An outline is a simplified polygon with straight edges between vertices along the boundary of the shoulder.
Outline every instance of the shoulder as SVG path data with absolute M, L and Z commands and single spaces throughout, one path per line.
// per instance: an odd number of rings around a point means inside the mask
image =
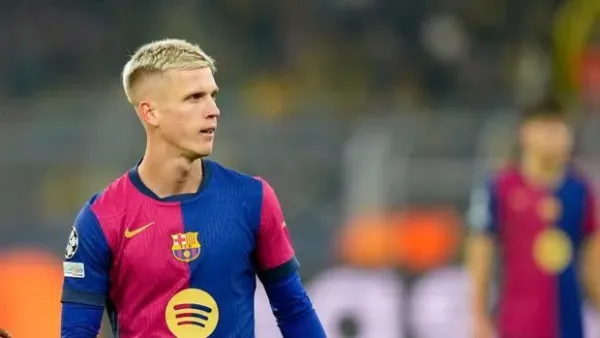
M 262 194 L 264 186 L 270 186 L 265 180 L 260 177 L 241 172 L 231 168 L 226 167 L 216 162 L 207 160 L 206 163 L 210 167 L 212 178 L 210 179 L 217 181 L 220 186 L 226 186 L 234 190 L 241 190 L 248 194 Z
M 98 218 L 109 218 L 124 214 L 127 208 L 127 203 L 130 199 L 133 188 L 128 176 L 128 173 L 125 173 L 111 183 L 101 191 L 93 195 L 86 203 L 86 204 Z
M 521 180 L 521 176 L 519 168 L 515 165 L 511 164 L 501 168 L 501 169 L 494 173 L 492 180 L 493 184 L 498 187 L 508 185 L 512 185 L 516 183 Z
M 84 204 L 76 218 L 75 222 L 77 230 L 100 233 L 111 243 L 116 238 L 118 233 L 131 205 L 131 201 L 135 199 L 133 195 L 133 186 L 129 180 L 127 172 L 112 182 L 101 191 L 95 194 L 89 199 Z
M 576 189 L 576 191 L 581 191 L 585 195 L 594 195 L 595 186 L 593 182 L 589 177 L 589 176 L 585 174 L 583 170 L 578 167 L 573 165 L 568 170 L 566 179 L 567 181 L 567 186 L 570 186 Z
M 579 166 L 573 165 L 569 168 L 567 175 L 569 179 L 583 186 L 592 186 L 592 181 L 588 175 Z
M 512 165 L 508 165 L 510 166 L 505 166 L 493 171 L 489 172 L 485 180 L 475 187 L 474 192 L 485 191 L 491 193 L 495 193 L 499 191 L 497 190 L 502 190 L 506 187 L 514 186 L 520 179 L 520 175 L 518 169 Z
M 255 209 L 261 211 L 280 208 L 277 196 L 273 188 L 267 180 L 260 176 L 254 176 L 231 169 L 212 161 L 206 161 L 211 167 L 213 177 L 210 179 L 218 181 L 220 190 L 224 188 L 239 195 Z

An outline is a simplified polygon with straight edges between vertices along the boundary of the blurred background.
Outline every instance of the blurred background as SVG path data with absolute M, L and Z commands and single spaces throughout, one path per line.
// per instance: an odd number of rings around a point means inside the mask
M 195 41 L 217 60 L 222 116 L 214 159 L 239 170 L 267 178 L 278 192 L 310 292 L 331 337 L 398 338 L 468 337 L 467 281 L 461 263 L 469 195 L 490 169 L 507 159 L 514 148 L 514 128 L 520 108 L 552 92 L 567 104 L 580 133 L 576 159 L 593 179 L 600 176 L 600 116 L 600 20 L 600 3 L 592 0 L 222 0 L 218 1 L 102 0 L 0 0 L 0 217 L 0 326 L 12 330 L 16 338 L 54 337 L 58 331 L 64 248 L 75 216 L 84 201 L 137 162 L 144 148 L 143 132 L 121 89 L 120 72 L 129 55 L 142 43 L 170 36 Z M 257 337 L 279 337 L 263 294 L 259 289 L 257 300 Z M 588 311 L 587 328 L 597 338 L 598 314 Z

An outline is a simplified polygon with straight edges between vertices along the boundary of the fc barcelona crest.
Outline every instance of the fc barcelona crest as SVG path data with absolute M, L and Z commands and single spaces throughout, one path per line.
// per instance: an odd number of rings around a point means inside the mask
M 190 232 L 186 233 L 180 233 L 171 235 L 173 241 L 172 250 L 174 257 L 178 260 L 184 262 L 189 262 L 194 260 L 198 258 L 200 254 L 201 250 L 201 245 L 198 239 L 198 232 Z
M 557 222 L 561 215 L 562 210 L 560 202 L 556 198 L 552 197 L 547 197 L 542 199 L 538 205 L 538 213 L 541 219 L 548 223 L 552 223 Z

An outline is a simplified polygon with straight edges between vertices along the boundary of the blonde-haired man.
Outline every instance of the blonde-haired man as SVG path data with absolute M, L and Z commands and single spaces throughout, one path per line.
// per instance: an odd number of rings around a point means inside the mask
M 297 273 L 298 266 L 276 193 L 265 180 L 238 173 L 205 158 L 211 154 L 220 111 L 216 103 L 218 87 L 213 76 L 216 70 L 214 60 L 198 46 L 182 40 L 168 39 L 150 43 L 140 47 L 123 69 L 123 83 L 125 92 L 146 131 L 147 142 L 144 157 L 138 164 L 86 203 L 75 220 L 65 253 L 62 322 L 62 337 L 96 338 L 105 304 L 109 312 L 114 333 L 122 338 L 153 337 L 254 337 L 254 294 L 257 275 L 265 286 L 283 337 L 326 337 L 322 327 Z

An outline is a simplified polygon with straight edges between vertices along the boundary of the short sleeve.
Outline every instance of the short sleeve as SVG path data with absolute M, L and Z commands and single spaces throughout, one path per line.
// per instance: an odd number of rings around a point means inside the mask
M 260 224 L 258 230 L 256 256 L 260 280 L 273 280 L 283 278 L 296 271 L 299 265 L 296 259 L 288 230 L 279 201 L 273 189 L 266 181 L 259 178 L 262 184 L 262 198 Z
M 470 204 L 467 216 L 468 223 L 472 231 L 476 233 L 491 234 L 496 234 L 498 230 L 498 202 L 497 191 L 493 182 L 488 182 L 488 183 L 477 188 L 471 193 Z
M 105 305 L 109 289 L 109 277 L 111 261 L 111 252 L 99 221 L 88 202 L 81 210 L 76 219 L 67 244 L 63 265 L 64 275 L 62 302 L 67 302 L 101 306 Z
M 597 220 L 597 202 L 593 188 L 589 185 L 586 193 L 585 202 L 585 206 L 583 224 L 583 232 L 584 238 L 586 238 L 593 234 L 598 229 Z

